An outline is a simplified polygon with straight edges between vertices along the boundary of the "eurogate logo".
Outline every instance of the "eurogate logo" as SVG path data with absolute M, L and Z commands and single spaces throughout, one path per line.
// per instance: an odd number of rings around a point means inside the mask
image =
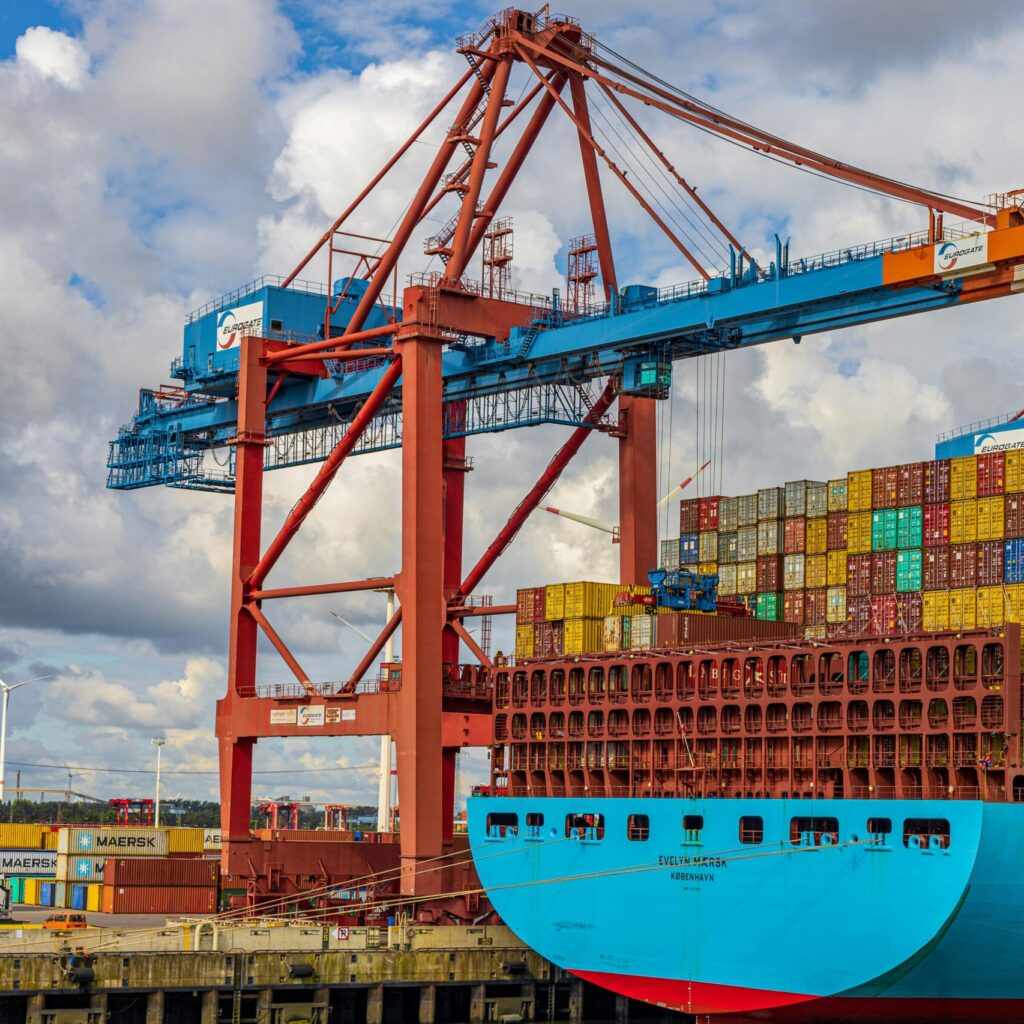
M 940 245 L 937 254 L 939 268 L 945 271 L 954 269 L 958 261 L 960 254 L 956 244 L 952 242 L 945 242 Z
M 959 240 L 936 243 L 934 250 L 934 273 L 939 274 L 948 274 L 955 271 L 963 271 L 969 268 L 984 266 L 987 262 L 987 234 L 975 234 Z
M 976 435 L 974 439 L 974 454 L 984 454 L 1003 451 L 1003 452 L 1024 449 L 1024 427 L 1003 430 L 995 432 Z
M 218 350 L 229 350 L 238 346 L 242 337 L 246 335 L 257 335 L 262 332 L 263 314 L 263 302 L 258 302 L 224 310 L 217 316 L 216 341 Z

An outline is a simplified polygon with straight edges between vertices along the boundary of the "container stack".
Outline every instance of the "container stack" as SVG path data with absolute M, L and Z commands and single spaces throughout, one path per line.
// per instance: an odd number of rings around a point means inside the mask
M 995 453 L 859 470 L 828 481 L 796 481 L 743 496 L 687 499 L 680 503 L 679 562 L 665 565 L 718 572 L 720 598 L 747 601 L 760 619 L 785 621 L 802 628 L 805 638 L 833 638 L 996 626 L 1006 621 L 1020 622 L 1024 589 L 1024 454 L 1017 452 Z M 671 541 L 661 541 L 662 556 L 671 557 L 675 549 Z M 715 562 L 700 563 L 700 553 L 715 553 Z
M 4 877 L 10 889 L 12 903 L 48 906 L 55 900 L 56 850 L 58 835 L 49 825 L 8 823 L 0 825 L 0 876 Z M 42 902 L 44 898 L 50 902 Z
M 136 857 L 132 858 L 107 858 L 103 866 L 102 909 L 104 913 L 159 914 L 203 914 L 216 912 L 218 903 L 219 860 L 198 858 Z

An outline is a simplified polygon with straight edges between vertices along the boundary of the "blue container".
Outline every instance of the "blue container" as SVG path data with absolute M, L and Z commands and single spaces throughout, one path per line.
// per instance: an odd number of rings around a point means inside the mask
M 1024 539 L 1013 539 L 1004 541 L 1004 582 L 1009 583 L 1019 583 L 1024 582 Z
M 81 884 L 76 884 L 71 887 L 71 908 L 77 910 L 87 910 L 87 897 L 88 889 L 87 885 Z
M 681 534 L 679 543 L 680 564 L 698 563 L 698 540 L 699 536 L 696 532 L 692 534 Z
M 55 891 L 56 883 L 48 881 L 40 884 L 40 906 L 53 907 L 55 899 Z
M 353 833 L 354 841 L 359 842 L 363 841 L 363 833 L 358 831 Z

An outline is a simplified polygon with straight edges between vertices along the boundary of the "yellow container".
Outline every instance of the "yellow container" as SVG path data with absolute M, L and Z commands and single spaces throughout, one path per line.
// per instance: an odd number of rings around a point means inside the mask
M 23 893 L 23 904 L 34 906 L 39 906 L 39 895 L 40 879 L 26 878 L 24 882 Z
M 872 516 L 870 512 L 849 513 L 847 521 L 847 549 L 850 554 L 870 553 L 872 549 Z
M 42 848 L 48 850 L 57 850 L 60 837 L 60 831 L 44 831 L 42 835 Z
M 841 624 L 846 622 L 847 603 L 845 586 L 828 587 L 827 594 L 827 601 L 826 616 L 828 624 Z
M 38 824 L 21 824 L 8 823 L 0 825 L 0 847 L 7 849 L 40 849 L 42 845 L 43 826 Z
M 976 456 L 965 456 L 951 459 L 950 468 L 950 496 L 952 501 L 957 501 L 975 498 L 977 494 L 977 461 Z
M 848 507 L 848 497 L 847 492 L 848 478 L 833 479 L 828 481 L 828 485 L 827 509 L 829 512 L 846 511 Z
M 827 553 L 827 586 L 845 586 L 847 582 L 847 550 L 834 550 Z
M 554 584 L 546 586 L 545 620 L 550 621 L 557 621 L 565 618 L 565 584 Z
M 950 513 L 950 542 L 954 544 L 967 543 L 974 543 L 978 538 L 978 504 L 976 500 L 971 500 L 952 501 Z
M 757 589 L 756 579 L 757 575 L 756 571 L 757 567 L 754 561 L 738 563 L 737 568 L 737 593 L 742 594 L 747 594 L 754 593 Z
M 949 629 L 972 629 L 977 627 L 977 590 L 973 588 L 963 588 L 949 591 Z
M 601 618 L 613 613 L 613 607 L 616 594 L 626 588 L 619 584 L 613 583 L 578 582 L 565 584 L 564 619 Z M 649 593 L 649 588 L 634 587 L 632 590 Z M 624 610 L 615 609 L 618 614 L 632 614 Z
M 816 588 L 825 587 L 828 582 L 827 564 L 828 560 L 826 554 L 805 555 L 804 568 L 804 588 Z M 842 584 L 846 582 L 844 577 Z
M 940 591 L 925 591 L 922 595 L 922 626 L 925 631 L 934 632 L 946 631 L 949 627 L 949 591 L 942 590 Z
M 191 827 L 173 827 L 168 829 L 168 850 L 169 854 L 184 853 L 202 853 L 204 849 L 204 829 Z
M 534 650 L 534 628 L 533 624 L 516 626 L 516 637 L 515 652 L 517 659 L 529 658 L 533 656 Z
M 1003 540 L 1005 535 L 1004 528 L 1004 499 L 1002 495 L 977 499 L 977 541 L 996 540 Z
M 870 511 L 872 507 L 872 470 L 865 470 L 848 473 L 847 480 L 847 507 L 850 512 Z
M 573 655 L 598 652 L 603 649 L 604 639 L 604 617 L 600 618 L 584 618 L 566 619 L 564 623 L 563 648 L 565 655 Z
M 827 550 L 827 519 L 823 517 L 806 520 L 805 535 L 805 554 L 810 555 L 824 554 Z
M 1024 584 L 1011 584 L 1004 586 L 1004 605 L 1005 621 L 1021 623 L 1024 610 Z
M 805 626 L 804 633 L 805 640 L 826 640 L 826 625 L 816 625 L 814 626 Z
M 87 890 L 87 911 L 98 912 L 101 910 L 102 900 L 102 891 L 103 887 L 102 883 L 93 883 L 88 885 Z
M 717 575 L 719 570 L 718 569 L 718 562 L 710 561 L 712 562 L 703 562 L 698 564 L 698 570 L 699 574 Z
M 1005 452 L 1004 468 L 1005 490 L 1008 493 L 1018 493 L 1024 490 L 1024 454 L 1019 450 Z
M 977 624 L 982 627 L 1003 625 L 1005 618 L 1005 611 L 1003 585 L 977 588 L 976 609 Z

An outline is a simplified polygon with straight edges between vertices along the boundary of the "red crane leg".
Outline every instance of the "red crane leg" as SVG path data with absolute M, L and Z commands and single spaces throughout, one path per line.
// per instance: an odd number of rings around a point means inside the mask
M 656 408 L 654 399 L 620 396 L 619 407 L 624 433 L 619 442 L 620 583 L 647 584 L 647 571 L 658 566 L 657 504 L 657 457 Z
M 227 694 L 217 705 L 216 730 L 219 742 L 221 789 L 222 863 L 229 872 L 233 849 L 242 852 L 249 839 L 253 738 L 235 736 L 232 725 L 232 709 L 236 699 L 255 694 L 258 625 L 245 609 L 245 586 L 251 572 L 259 560 L 267 383 L 267 370 L 261 363 L 266 343 L 261 339 L 246 337 L 240 344 L 237 445 Z
M 400 341 L 403 367 L 402 407 L 403 421 L 402 473 L 402 569 L 396 585 L 403 612 L 403 681 L 397 699 L 397 765 L 402 805 L 401 854 L 403 894 L 428 894 L 438 891 L 439 872 L 416 875 L 419 863 L 442 854 L 442 707 L 441 688 L 442 630 L 445 625 L 442 506 L 442 349 L 439 340 L 419 334 Z

